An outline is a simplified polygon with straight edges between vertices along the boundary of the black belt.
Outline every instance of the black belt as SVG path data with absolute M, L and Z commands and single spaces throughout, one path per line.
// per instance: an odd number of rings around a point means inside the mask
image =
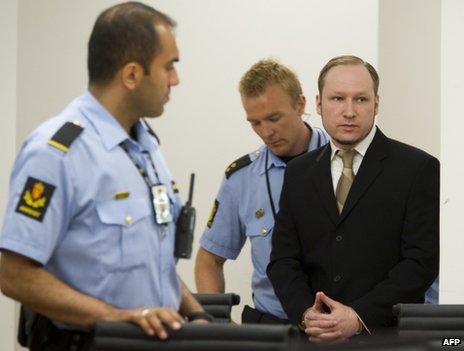
M 290 324 L 290 321 L 287 319 L 281 319 L 273 315 L 262 312 L 258 310 L 247 305 L 245 305 L 242 314 L 242 323 L 255 324 L 268 324 L 281 325 Z
M 86 351 L 92 349 L 93 338 L 91 333 L 75 330 L 58 329 L 50 320 L 42 316 L 39 316 L 39 320 L 37 325 L 38 329 L 34 332 L 30 341 L 29 347 L 31 351 L 59 351 L 63 350 L 74 351 Z

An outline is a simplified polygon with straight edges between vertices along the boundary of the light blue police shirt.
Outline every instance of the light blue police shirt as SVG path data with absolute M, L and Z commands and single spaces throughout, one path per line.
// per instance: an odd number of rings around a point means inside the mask
M 216 200 L 218 204 L 215 214 L 211 216 L 211 228 L 206 228 L 200 240 L 200 245 L 209 252 L 227 259 L 236 259 L 240 252 L 247 238 L 251 241 L 251 256 L 253 267 L 252 284 L 253 298 L 255 307 L 262 312 L 270 314 L 282 319 L 287 318 L 266 274 L 266 270 L 270 256 L 274 219 L 266 184 L 265 171 L 265 158 L 267 147 L 263 146 L 256 151 L 250 154 L 251 164 L 235 171 L 228 179 L 224 177 Z M 279 201 L 286 165 L 283 161 L 269 150 L 268 172 L 272 197 L 277 212 L 279 208 Z M 308 150 L 312 151 L 326 144 L 329 140 L 327 134 L 319 128 L 311 127 L 313 131 Z
M 143 306 L 160 306 L 178 309 L 180 304 L 180 288 L 173 255 L 175 226 L 172 222 L 164 231 L 155 221 L 147 185 L 137 169 L 119 144 L 124 142 L 130 152 L 147 171 L 152 182 L 157 182 L 156 176 L 147 156 L 152 156 L 160 182 L 168 186 L 168 192 L 175 221 L 180 211 L 181 200 L 172 187 L 172 177 L 161 153 L 157 139 L 148 132 L 148 127 L 140 121 L 135 125 L 138 141 L 131 139 L 114 117 L 87 91 L 75 100 L 58 116 L 47 121 L 32 133 L 23 144 L 13 167 L 10 186 L 10 195 L 0 242 L 0 248 L 18 253 L 41 263 L 48 272 L 78 291 L 120 308 L 133 308 Z M 47 208 L 42 222 L 15 211 L 25 188 L 26 181 L 30 176 L 49 187 L 54 185 L 55 189 L 46 204 Z M 47 143 L 66 121 L 74 122 L 83 127 L 83 131 L 71 145 L 68 152 L 63 152 Z

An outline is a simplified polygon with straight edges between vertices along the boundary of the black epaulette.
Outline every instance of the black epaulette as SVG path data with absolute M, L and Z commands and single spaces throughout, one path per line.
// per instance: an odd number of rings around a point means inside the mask
M 148 133 L 152 135 L 157 141 L 159 146 L 160 144 L 160 140 L 159 138 L 153 130 L 145 119 L 143 120 L 147 128 Z
M 249 155 L 248 154 L 244 156 L 231 163 L 227 168 L 225 172 L 225 175 L 227 179 L 235 172 L 240 169 L 248 165 L 252 162 Z
M 48 144 L 64 152 L 68 152 L 70 146 L 78 136 L 79 136 L 83 129 L 80 125 L 70 122 L 66 122 L 52 137 L 48 142 Z

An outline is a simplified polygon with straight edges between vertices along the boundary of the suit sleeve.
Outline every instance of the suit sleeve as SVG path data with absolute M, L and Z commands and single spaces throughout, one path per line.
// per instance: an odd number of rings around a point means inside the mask
M 430 156 L 417 171 L 408 196 L 403 226 L 401 248 L 402 259 L 388 274 L 385 279 L 375 286 L 371 291 L 349 304 L 359 315 L 368 327 L 378 327 L 391 325 L 395 322 L 392 313 L 392 305 L 399 303 L 415 303 L 421 299 L 438 274 L 439 258 L 439 161 Z
M 293 192 L 292 185 L 291 165 L 289 165 L 286 171 L 279 205 L 280 209 L 277 215 L 276 222 L 272 239 L 272 248 L 270 262 L 267 268 L 267 274 L 273 286 L 274 290 L 290 320 L 294 324 L 300 324 L 302 315 L 306 309 L 313 305 L 314 298 L 313 293 L 308 283 L 309 279 L 303 268 L 303 255 L 297 233 L 294 220 L 292 214 L 292 196 Z

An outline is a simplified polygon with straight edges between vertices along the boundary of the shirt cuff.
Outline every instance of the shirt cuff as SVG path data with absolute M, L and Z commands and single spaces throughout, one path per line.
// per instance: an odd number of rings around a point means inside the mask
M 369 329 L 361 318 L 353 308 L 353 310 L 358 319 L 361 323 L 364 331 L 365 329 L 370 336 L 371 334 L 371 333 Z M 355 334 L 357 335 L 362 333 L 362 330 L 358 332 Z

